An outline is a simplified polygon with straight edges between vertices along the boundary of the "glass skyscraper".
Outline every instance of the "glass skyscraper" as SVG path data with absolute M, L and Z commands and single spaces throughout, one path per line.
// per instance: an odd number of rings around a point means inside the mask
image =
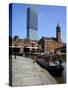
M 38 17 L 36 11 L 32 8 L 27 8 L 27 39 L 32 40 L 37 40 L 38 38 L 37 32 L 38 30 Z

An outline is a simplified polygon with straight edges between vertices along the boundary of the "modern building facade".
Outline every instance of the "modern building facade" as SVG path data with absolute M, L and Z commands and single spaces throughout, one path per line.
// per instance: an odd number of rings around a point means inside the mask
M 32 40 L 37 40 L 38 38 L 37 31 L 38 33 L 38 17 L 36 11 L 32 8 L 27 8 L 27 39 Z

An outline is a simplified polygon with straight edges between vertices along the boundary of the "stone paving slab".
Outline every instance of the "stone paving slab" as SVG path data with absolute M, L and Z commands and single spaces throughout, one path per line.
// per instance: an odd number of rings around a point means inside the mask
M 34 64 L 32 59 L 20 56 L 17 56 L 16 60 L 13 55 L 12 58 L 12 86 L 25 86 L 40 85 L 55 84 L 57 84 L 56 80 L 48 73 L 48 71 L 39 66 L 36 62 Z

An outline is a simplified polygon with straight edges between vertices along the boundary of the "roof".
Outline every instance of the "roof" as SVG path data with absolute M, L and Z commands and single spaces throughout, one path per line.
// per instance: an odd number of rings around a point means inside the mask
M 27 48 L 38 49 L 40 47 L 24 47 Z
M 23 46 L 8 46 L 11 48 L 21 48 Z
M 61 47 L 54 50 L 65 49 L 66 49 L 66 47 L 62 46 L 64 47 Z
M 57 41 L 57 39 L 53 37 L 44 37 L 44 39 L 49 40 Z

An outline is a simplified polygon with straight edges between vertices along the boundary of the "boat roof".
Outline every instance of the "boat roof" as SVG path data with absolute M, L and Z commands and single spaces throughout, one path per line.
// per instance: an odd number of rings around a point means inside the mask
M 38 49 L 40 47 L 24 47 L 27 48 Z
M 23 46 L 8 46 L 11 48 L 21 48 Z

